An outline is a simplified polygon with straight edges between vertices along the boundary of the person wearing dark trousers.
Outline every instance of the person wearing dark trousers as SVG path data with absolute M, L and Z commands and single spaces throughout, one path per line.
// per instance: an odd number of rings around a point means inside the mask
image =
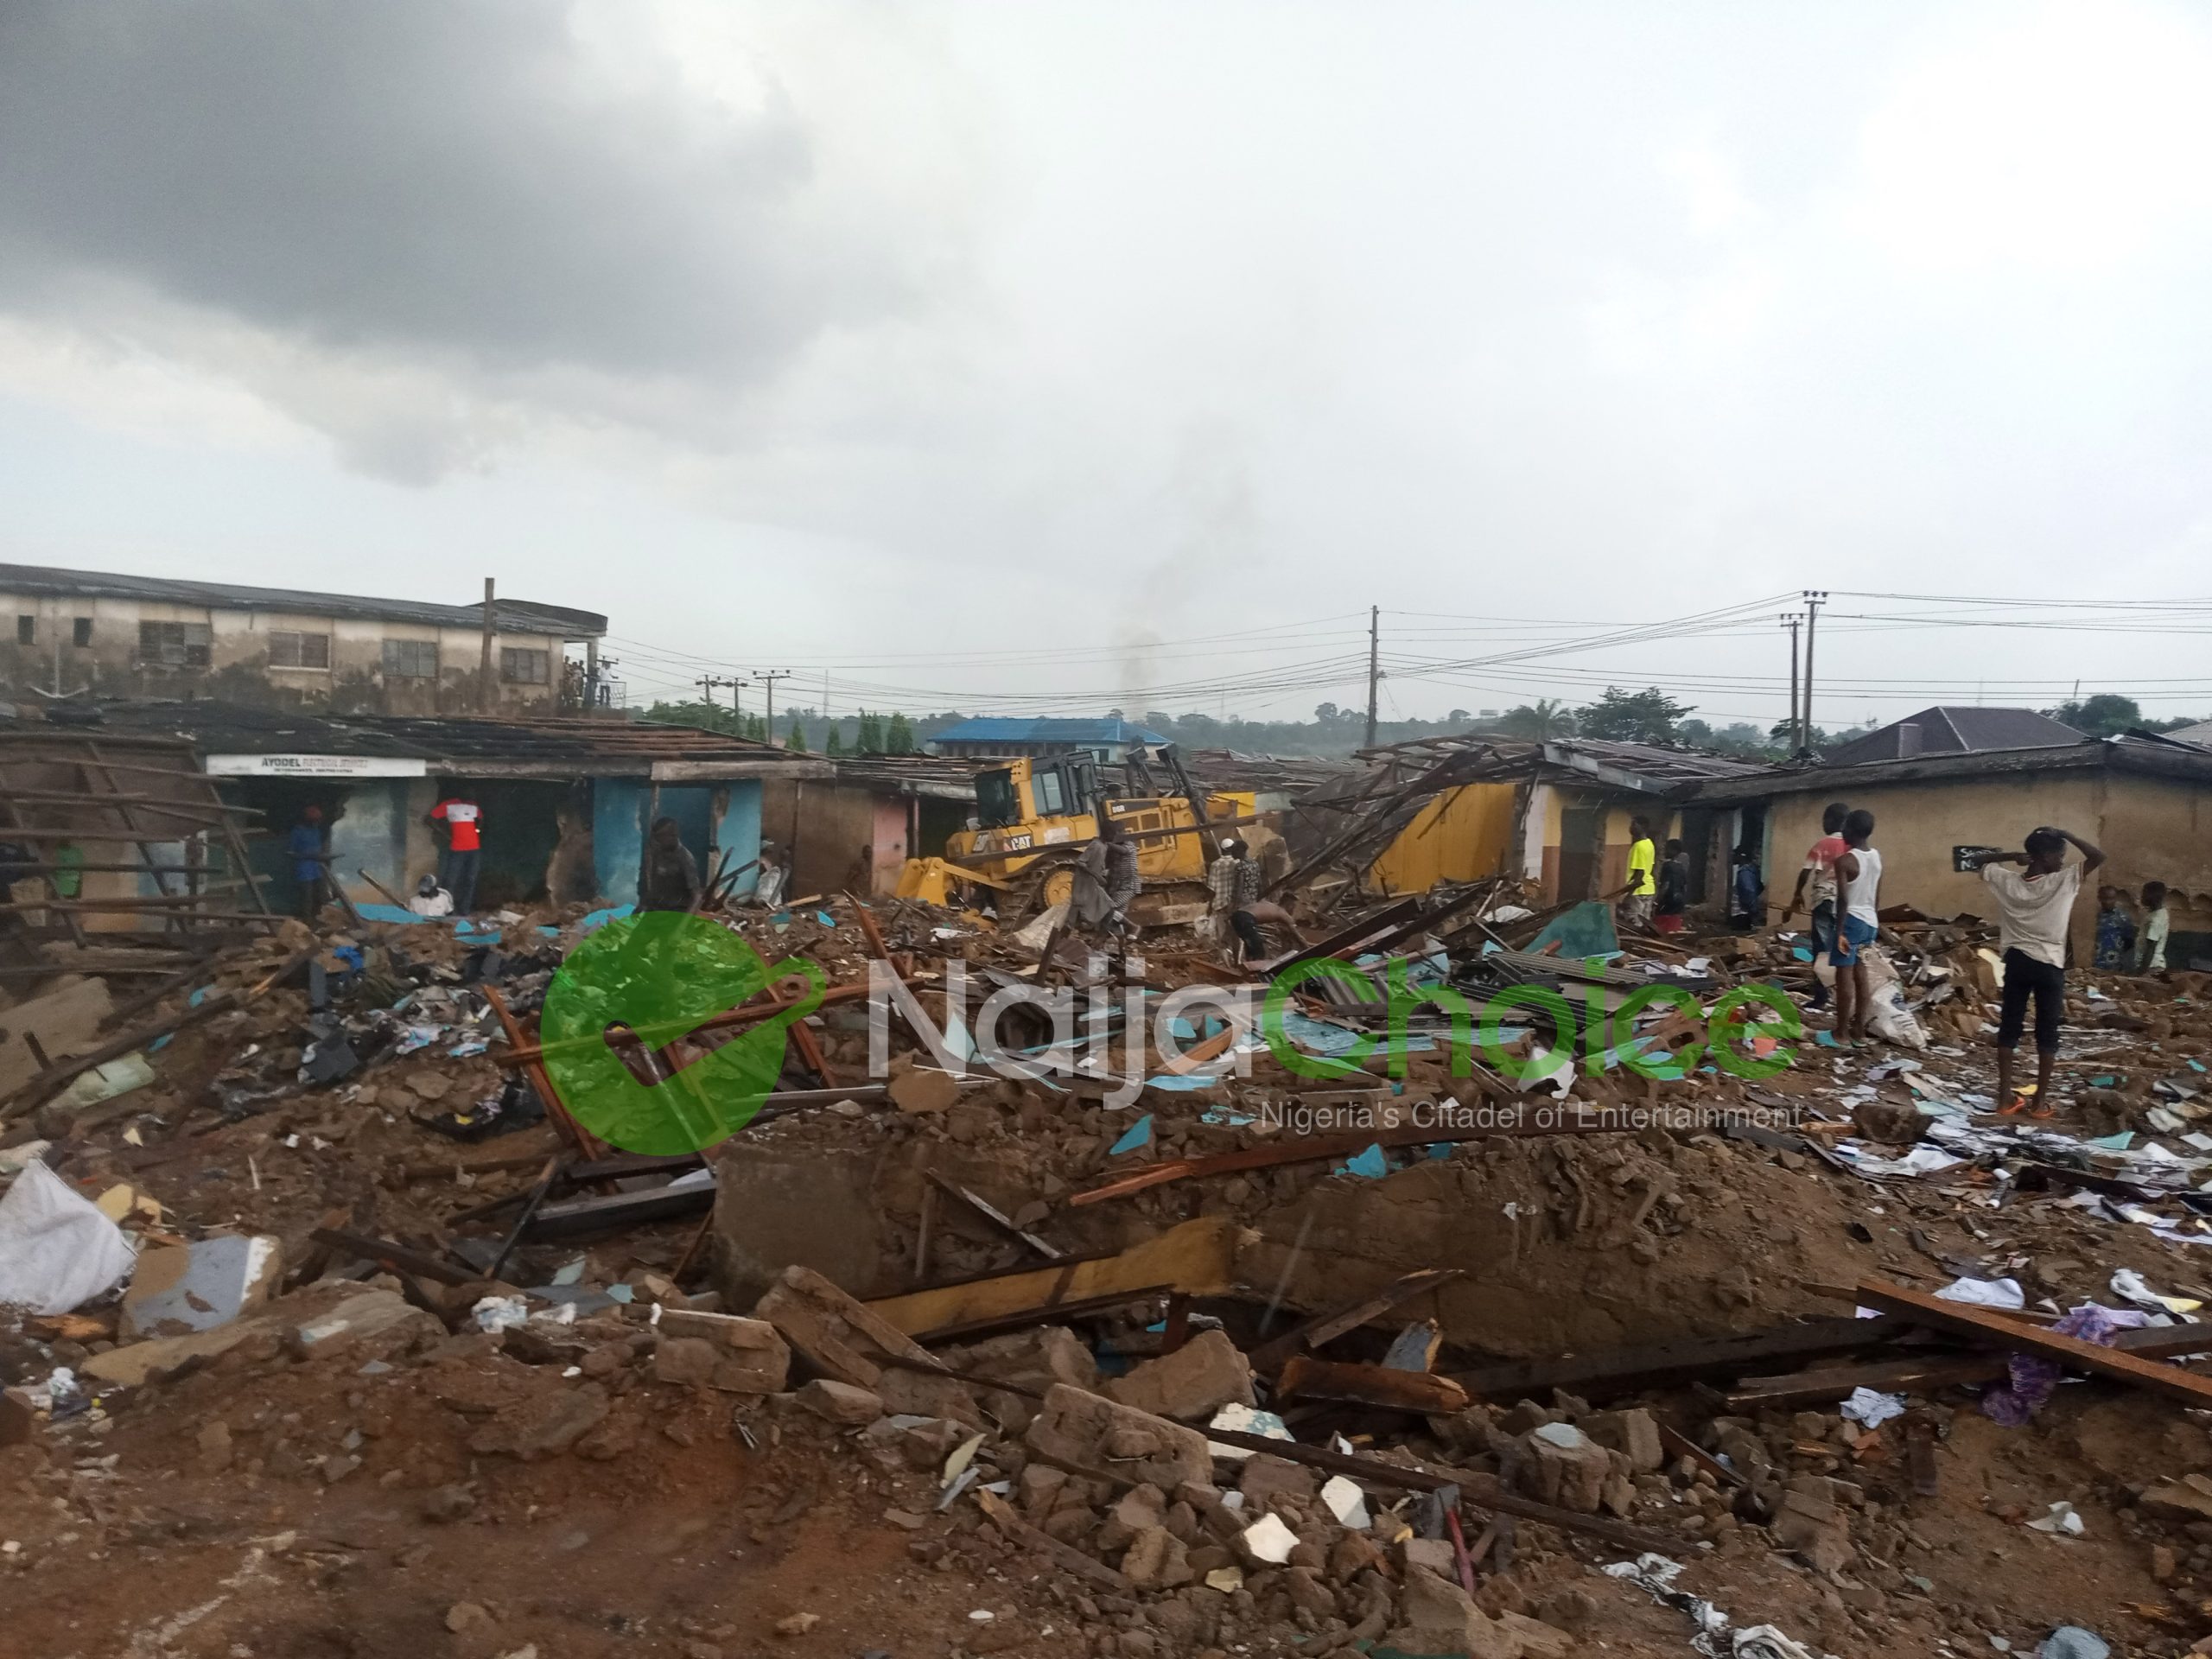
M 464 915 L 473 912 L 480 852 L 482 817 L 480 806 L 464 793 L 459 791 L 436 803 L 428 817 L 435 829 L 443 827 L 447 839 L 440 855 L 439 883 L 453 894 L 455 913 Z
M 1838 888 L 1834 870 L 1835 861 L 1847 850 L 1840 830 L 1851 810 L 1847 803 L 1832 803 L 1822 812 L 1822 835 L 1812 846 L 1797 876 L 1796 887 L 1777 926 L 1786 931 L 1799 909 L 1810 898 L 1809 916 L 1813 956 L 1816 964 L 1831 955 L 1837 938 Z M 1827 989 L 1815 976 L 1809 1007 L 1815 1011 L 1826 1007 L 1828 999 Z
M 294 874 L 299 893 L 300 915 L 312 924 L 329 896 L 329 854 L 327 832 L 319 806 L 307 805 L 287 836 L 287 850 L 293 861 Z
M 2063 1013 L 2069 917 L 2084 876 L 2106 862 L 2104 851 L 2069 832 L 2045 825 L 2029 833 L 2020 852 L 1999 855 L 1982 864 L 1980 874 L 1999 905 L 2004 980 L 1997 1039 L 1999 1112 L 2049 1117 L 2054 1109 L 2050 1093 Z M 2038 1068 L 2036 1084 L 2015 1092 L 2013 1061 L 2032 1000 Z M 2069 845 L 2082 855 L 2076 864 L 2065 861 Z M 2016 863 L 2024 867 L 2018 873 L 2006 867 Z

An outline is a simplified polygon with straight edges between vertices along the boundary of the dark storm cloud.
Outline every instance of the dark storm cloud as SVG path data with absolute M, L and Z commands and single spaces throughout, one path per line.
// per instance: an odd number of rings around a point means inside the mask
M 740 385 L 771 373 L 826 326 L 880 315 L 906 298 L 896 262 L 840 244 L 808 219 L 812 148 L 802 118 L 770 94 L 761 112 L 737 112 L 684 86 L 676 73 L 617 80 L 572 37 L 563 6 L 533 0 L 10 0 L 0 8 L 0 308 L 83 323 L 88 291 L 143 291 L 336 354 L 494 378 L 543 372 Z

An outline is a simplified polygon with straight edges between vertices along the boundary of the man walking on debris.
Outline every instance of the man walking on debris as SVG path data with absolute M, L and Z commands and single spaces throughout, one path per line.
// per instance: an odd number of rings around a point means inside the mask
M 701 883 L 697 865 L 689 849 L 683 844 L 676 819 L 664 816 L 654 822 L 645 846 L 639 874 L 638 911 L 690 912 L 699 898 Z
M 1628 896 L 1623 900 L 1619 914 L 1623 926 L 1640 931 L 1649 928 L 1656 893 L 1655 849 L 1646 820 L 1641 817 L 1631 817 L 1630 827 L 1630 842 L 1627 861 Z
M 2014 1114 L 2030 1108 L 2034 1117 L 2049 1117 L 2054 1109 L 2048 1095 L 2058 1045 L 2070 912 L 2084 876 L 2106 862 L 2102 850 L 2067 831 L 2046 826 L 2028 834 L 2022 852 L 1999 855 L 1982 865 L 1980 874 L 1999 905 L 2004 978 L 1997 1044 L 1999 1113 Z M 2013 1061 L 2031 995 L 2035 1002 L 2035 1031 L 2038 1057 L 2037 1084 L 2014 1093 Z M 2069 844 L 2083 855 L 2081 863 L 2067 864 L 2064 857 Z M 2025 866 L 2020 874 L 2005 867 L 2012 862 Z
M 428 816 L 434 828 L 442 825 L 448 838 L 442 851 L 438 873 L 439 883 L 453 894 L 456 912 L 466 914 L 474 909 L 480 844 L 481 813 L 479 804 L 464 795 L 457 794 L 438 801 Z
M 1096 837 L 1084 848 L 1075 867 L 1071 910 L 1075 923 L 1084 930 L 1103 927 L 1113 933 L 1126 930 L 1126 910 L 1142 888 L 1136 866 L 1136 854 L 1117 823 L 1101 810 Z
M 1834 861 L 1838 886 L 1838 927 L 1830 957 L 1835 969 L 1836 1011 L 1834 1033 L 1839 1043 L 1854 1046 L 1866 1039 L 1870 1012 L 1866 969 L 1859 952 L 1874 939 L 1878 930 L 1878 895 L 1882 866 L 1881 854 L 1870 845 L 1875 821 L 1872 812 L 1861 809 L 1849 812 L 1842 823 L 1843 850 Z
M 1266 944 L 1252 909 L 1260 896 L 1262 874 L 1259 864 L 1249 856 L 1249 849 L 1243 840 L 1233 839 L 1224 842 L 1224 854 L 1211 865 L 1209 874 L 1215 908 L 1224 919 L 1223 945 L 1228 949 L 1231 934 L 1236 943 L 1231 956 L 1248 962 L 1266 955 Z
M 1846 803 L 1831 803 L 1822 812 L 1822 834 L 1808 851 L 1789 904 L 1777 925 L 1786 931 L 1801 905 L 1809 897 L 1813 956 L 1815 963 L 1832 957 L 1836 939 L 1837 889 L 1834 863 L 1846 849 L 1840 831 L 1850 810 Z M 1827 989 L 1815 976 L 1810 1007 L 1818 1011 L 1827 1005 Z
M 294 862 L 294 875 L 299 889 L 302 917 L 312 923 L 330 894 L 328 870 L 330 856 L 321 808 L 309 804 L 288 835 L 287 849 Z

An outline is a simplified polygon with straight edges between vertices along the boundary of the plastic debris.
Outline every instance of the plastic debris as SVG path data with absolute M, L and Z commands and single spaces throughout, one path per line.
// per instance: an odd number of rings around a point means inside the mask
M 91 1202 L 78 1194 L 41 1162 L 29 1163 L 0 1199 L 0 1302 L 51 1315 L 68 1313 L 112 1287 L 130 1271 L 135 1256 L 129 1237 Z

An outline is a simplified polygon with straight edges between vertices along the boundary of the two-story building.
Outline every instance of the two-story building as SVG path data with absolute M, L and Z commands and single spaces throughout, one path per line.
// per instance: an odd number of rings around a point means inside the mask
M 454 605 L 15 565 L 0 565 L 0 696 L 23 701 L 74 692 L 109 697 L 215 697 L 232 702 L 342 714 L 542 713 L 592 709 L 603 702 L 596 651 L 607 619 L 589 612 L 511 599 Z

